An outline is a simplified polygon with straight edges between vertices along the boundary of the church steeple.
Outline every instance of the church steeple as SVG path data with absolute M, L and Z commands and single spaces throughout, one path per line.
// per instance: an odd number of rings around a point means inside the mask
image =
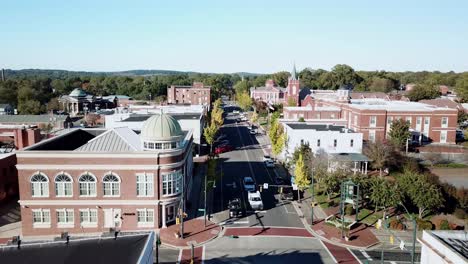
M 295 63 L 294 62 L 293 67 L 291 74 L 291 79 L 293 80 L 297 80 L 297 76 L 296 78 L 297 75 Z

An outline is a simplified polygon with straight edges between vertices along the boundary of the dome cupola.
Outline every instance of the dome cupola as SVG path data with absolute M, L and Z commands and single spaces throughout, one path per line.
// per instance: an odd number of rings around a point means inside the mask
M 176 119 L 169 115 L 161 112 L 161 113 L 152 116 L 144 122 L 141 132 L 140 137 L 143 144 L 143 149 L 148 150 L 171 149 L 178 148 L 180 144 L 183 137 L 183 133 L 179 123 Z

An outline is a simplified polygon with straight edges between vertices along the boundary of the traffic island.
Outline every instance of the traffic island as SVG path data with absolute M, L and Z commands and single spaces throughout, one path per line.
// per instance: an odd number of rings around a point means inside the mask
M 184 248 L 189 247 L 193 244 L 195 246 L 205 243 L 217 237 L 220 233 L 222 229 L 221 226 L 207 220 L 206 227 L 203 219 L 192 219 L 184 222 L 184 239 L 180 238 L 180 224 L 175 224 L 168 227 L 160 229 L 160 237 L 162 244 L 173 247 Z

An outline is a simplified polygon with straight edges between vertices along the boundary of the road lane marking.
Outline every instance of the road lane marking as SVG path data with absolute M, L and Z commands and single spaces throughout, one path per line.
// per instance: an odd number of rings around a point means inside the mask
M 372 261 L 373 259 L 368 255 L 366 251 L 362 250 L 360 250 L 361 254 L 369 260 Z
M 247 160 L 247 164 L 248 163 L 251 174 L 251 175 L 257 184 L 257 182 L 256 177 L 255 177 L 251 163 L 246 150 L 244 149 L 242 151 L 244 154 Z M 245 146 L 244 142 L 241 136 L 238 138 L 240 138 L 241 144 L 243 147 Z M 236 126 L 236 128 L 238 132 L 239 136 L 240 134 L 239 126 Z
M 251 222 L 247 221 L 231 221 L 228 220 L 224 221 L 218 224 L 223 225 L 239 224 L 248 224 Z
M 352 252 L 353 251 L 348 248 L 348 250 L 359 263 L 362 264 L 361 260 Z M 371 259 L 370 259 L 371 261 L 373 260 Z M 362 250 L 361 251 L 362 253 Z
M 203 245 L 202 251 L 201 264 L 204 264 L 205 256 L 205 245 Z
M 326 246 L 323 242 L 323 241 L 319 239 L 320 240 L 318 240 L 328 253 L 331 257 L 335 263 L 339 263 L 338 262 L 331 252 Z
M 177 263 L 180 264 L 181 262 L 182 257 L 182 253 L 183 249 L 180 249 L 179 252 L 178 259 Z

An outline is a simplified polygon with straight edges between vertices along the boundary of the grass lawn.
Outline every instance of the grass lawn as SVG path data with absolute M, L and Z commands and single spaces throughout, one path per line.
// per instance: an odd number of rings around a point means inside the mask
M 381 219 L 383 215 L 382 212 L 378 212 L 374 213 L 374 212 L 375 211 L 364 208 L 362 209 L 360 209 L 358 215 L 358 219 L 361 220 L 359 221 L 368 225 L 373 225 L 379 220 L 377 219 Z

